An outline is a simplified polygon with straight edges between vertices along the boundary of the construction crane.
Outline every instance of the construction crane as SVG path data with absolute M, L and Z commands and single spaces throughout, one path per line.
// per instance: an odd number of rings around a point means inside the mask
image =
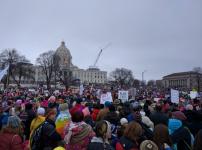
M 93 66 L 89 68 L 96 68 L 96 65 L 104 49 L 107 49 L 111 44 L 112 43 L 108 43 L 105 47 L 101 48 L 100 52 L 99 52 L 97 57 L 95 61 Z

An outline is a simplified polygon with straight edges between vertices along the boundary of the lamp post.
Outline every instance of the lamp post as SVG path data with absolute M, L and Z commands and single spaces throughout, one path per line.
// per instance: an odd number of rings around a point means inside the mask
M 142 86 L 144 82 L 144 75 L 146 71 L 145 69 L 142 73 Z

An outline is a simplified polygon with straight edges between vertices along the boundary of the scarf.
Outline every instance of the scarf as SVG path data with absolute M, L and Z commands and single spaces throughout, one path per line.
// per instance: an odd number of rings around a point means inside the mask
M 85 138 L 85 137 L 89 135 L 89 134 L 92 130 L 92 128 L 84 122 L 76 123 L 72 123 L 71 121 L 68 133 L 66 135 L 64 140 L 66 144 L 72 143 L 70 144 L 75 144 L 79 142 Z M 81 131 L 76 134 L 73 134 L 73 130 L 78 129 L 76 128 L 81 128 Z

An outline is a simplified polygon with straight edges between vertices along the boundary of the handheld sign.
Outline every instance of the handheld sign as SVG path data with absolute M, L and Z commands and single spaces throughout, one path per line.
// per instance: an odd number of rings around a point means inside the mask
M 194 99 L 198 97 L 198 92 L 196 91 L 190 91 L 190 95 L 191 99 Z
M 174 103 L 178 104 L 179 102 L 179 92 L 180 91 L 171 89 L 171 102 Z
M 100 104 L 105 104 L 106 101 L 113 102 L 112 97 L 112 96 L 111 92 L 106 92 L 108 93 L 102 94 L 101 93 Z
M 128 91 L 119 91 L 118 95 L 118 99 L 122 100 L 122 102 L 128 101 L 129 96 L 128 95 Z

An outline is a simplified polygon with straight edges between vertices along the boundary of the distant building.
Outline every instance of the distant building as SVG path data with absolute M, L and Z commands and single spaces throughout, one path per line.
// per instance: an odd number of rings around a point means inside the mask
M 57 48 L 56 53 L 60 58 L 60 62 L 59 63 L 61 67 L 64 72 L 71 71 L 74 79 L 78 79 L 83 83 L 93 83 L 102 84 L 106 83 L 107 79 L 107 72 L 105 71 L 101 71 L 97 68 L 90 68 L 86 70 L 78 68 L 78 67 L 73 65 L 72 62 L 72 57 L 69 49 L 65 46 L 65 42 L 62 42 L 59 48 Z
M 165 88 L 175 88 L 183 90 L 190 90 L 195 89 L 199 91 L 202 91 L 202 74 L 192 71 L 188 71 L 190 72 L 184 72 L 174 73 L 163 77 L 163 84 Z
M 105 71 L 100 71 L 100 69 L 96 68 L 90 68 L 86 70 L 78 68 L 78 67 L 73 65 L 72 62 L 72 57 L 69 49 L 65 46 L 65 42 L 62 41 L 60 46 L 56 49 L 55 54 L 60 58 L 59 61 L 60 74 L 64 76 L 66 75 L 68 76 L 71 71 L 72 79 L 75 80 L 80 80 L 80 82 L 88 84 L 91 83 L 99 84 L 103 84 L 107 82 L 107 72 Z M 35 86 L 41 84 L 45 85 L 46 83 L 46 78 L 45 74 L 44 74 L 41 66 L 33 65 L 32 66 L 32 67 L 34 71 L 34 80 L 32 79 L 22 79 L 22 81 L 21 83 L 28 86 Z M 53 84 L 55 83 L 54 76 L 53 74 L 53 78 L 51 80 L 51 84 Z M 11 84 L 15 84 L 15 83 L 11 77 L 10 82 Z M 1 62 L 0 63 L 0 69 L 3 69 L 3 66 Z

